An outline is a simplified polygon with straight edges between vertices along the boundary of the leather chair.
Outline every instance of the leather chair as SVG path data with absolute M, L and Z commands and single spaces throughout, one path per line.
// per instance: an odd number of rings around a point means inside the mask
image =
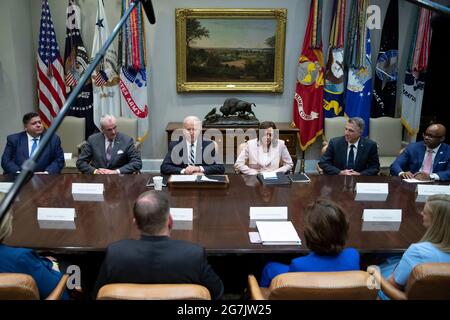
M 404 145 L 402 142 L 402 133 L 403 127 L 400 118 L 384 117 L 378 118 L 370 118 L 369 133 L 369 138 L 377 143 L 380 163 L 380 173 L 384 175 L 389 175 L 389 168 L 399 154 Z
M 86 143 L 85 138 L 85 118 L 80 118 L 72 116 L 66 116 L 63 120 L 60 126 L 57 131 L 57 135 L 61 138 L 61 144 L 62 148 L 65 153 L 72 153 L 72 158 L 65 160 L 65 166 L 62 172 L 65 173 L 77 173 L 76 162 L 78 158 L 82 145 Z
M 138 121 L 139 120 L 130 118 L 122 117 L 118 117 L 116 118 L 117 122 L 117 129 L 118 131 L 127 135 L 133 138 L 135 142 L 135 147 L 138 151 L 139 150 L 141 145 L 141 142 L 137 140 L 138 136 Z
M 97 295 L 97 300 L 212 300 L 208 289 L 204 286 L 193 284 L 139 284 L 121 283 L 119 284 L 109 284 L 101 287 Z
M 322 146 L 320 156 L 324 154 L 328 146 L 329 140 L 336 137 L 343 136 L 345 130 L 345 126 L 347 122 L 347 118 L 342 116 L 339 117 L 327 118 L 324 119 L 324 132 Z M 316 163 L 316 168 L 319 174 L 323 174 L 323 170 Z
M 380 277 L 381 283 L 381 288 L 385 295 L 394 300 L 414 300 L 419 299 L 450 300 L 450 263 L 424 263 L 416 266 L 411 273 L 409 277 L 404 291 L 395 288 L 392 284 L 382 277 Z
M 269 288 L 260 288 L 253 274 L 248 276 L 248 286 L 250 297 L 253 300 L 338 300 L 346 299 L 357 300 L 369 300 L 376 299 L 378 290 L 369 288 L 375 271 L 368 272 L 362 271 L 345 271 L 343 272 L 290 272 L 279 275 L 272 280 Z
M 39 300 L 40 298 L 38 289 L 36 284 L 34 280 L 30 275 L 17 273 L 0 273 L 0 300 Z M 61 297 L 64 291 L 68 277 L 68 275 L 63 275 L 63 276 L 55 288 L 52 292 L 45 300 L 59 300 Z

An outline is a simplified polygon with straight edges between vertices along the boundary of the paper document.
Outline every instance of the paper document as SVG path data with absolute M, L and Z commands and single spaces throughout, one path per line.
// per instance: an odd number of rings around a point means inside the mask
M 266 172 L 262 173 L 264 179 L 276 179 L 278 178 L 276 172 Z
M 64 153 L 64 158 L 65 160 L 69 160 L 72 159 L 72 153 Z
M 209 177 L 202 175 L 204 176 L 201 176 L 200 180 L 204 182 L 219 182 L 218 180 L 207 178 Z
M 260 236 L 258 232 L 249 232 L 249 238 L 251 243 L 260 243 L 262 242 Z
M 300 245 L 301 241 L 291 221 L 257 221 L 256 223 L 259 234 L 262 241 L 263 245 Z
M 413 178 L 411 179 L 403 179 L 404 182 L 411 183 L 429 183 L 433 182 L 432 180 L 428 180 L 424 181 Z
M 194 182 L 197 180 L 197 176 L 195 175 L 171 175 L 170 180 L 170 182 Z

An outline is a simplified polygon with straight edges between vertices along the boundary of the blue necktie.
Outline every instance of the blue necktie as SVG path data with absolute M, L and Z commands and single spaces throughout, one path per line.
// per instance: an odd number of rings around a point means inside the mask
M 30 157 L 31 157 L 37 148 L 38 147 L 38 143 L 39 139 L 38 138 L 34 138 L 32 139 L 33 143 L 31 148 Z
M 347 162 L 347 169 L 354 169 L 354 151 L 355 145 L 350 145 L 350 149 Z

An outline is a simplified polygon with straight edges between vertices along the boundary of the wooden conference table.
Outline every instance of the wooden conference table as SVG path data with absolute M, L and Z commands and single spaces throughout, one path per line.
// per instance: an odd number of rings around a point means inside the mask
M 347 212 L 350 224 L 349 237 L 347 245 L 356 248 L 362 253 L 391 252 L 403 252 L 410 244 L 419 240 L 425 231 L 420 213 L 423 205 L 415 202 L 415 185 L 402 182 L 400 178 L 379 176 L 372 177 L 312 176 L 309 184 L 298 183 L 287 186 L 262 186 L 255 177 L 248 177 L 241 175 L 229 175 L 230 184 L 228 189 L 162 189 L 169 194 L 171 207 L 186 208 L 193 208 L 194 218 L 191 226 L 181 226 L 182 230 L 173 230 L 172 238 L 192 241 L 205 247 L 208 254 L 251 253 L 303 253 L 308 251 L 304 244 L 303 229 L 303 212 L 306 205 L 319 196 L 329 198 L 341 204 Z M 151 176 L 147 174 L 120 176 L 69 174 L 62 175 L 36 175 L 25 185 L 14 204 L 13 233 L 7 240 L 5 244 L 64 253 L 98 251 L 103 251 L 110 243 L 122 239 L 139 237 L 139 232 L 133 224 L 132 205 L 138 195 L 147 190 L 146 183 Z M 249 206 L 288 206 L 288 214 L 303 242 L 302 246 L 268 246 L 250 243 L 248 233 L 257 229 L 249 228 Z M 362 213 L 364 208 L 389 208 L 402 209 L 402 221 L 398 231 L 362 231 Z M 41 229 L 37 220 L 37 207 L 72 207 L 76 209 L 75 230 L 57 229 Z M 386 202 L 354 202 L 354 188 L 356 182 L 389 182 L 389 195 Z M 91 183 L 103 183 L 105 187 L 104 201 L 98 202 L 74 201 L 71 192 L 71 186 L 73 182 Z M 10 181 L 8 177 L 2 176 L 0 181 Z

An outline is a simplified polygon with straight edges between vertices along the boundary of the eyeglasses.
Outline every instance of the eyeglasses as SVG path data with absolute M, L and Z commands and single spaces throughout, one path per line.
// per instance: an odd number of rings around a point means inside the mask
M 423 136 L 424 138 L 427 137 L 431 139 L 439 139 L 445 136 L 437 136 L 425 133 L 423 133 Z

